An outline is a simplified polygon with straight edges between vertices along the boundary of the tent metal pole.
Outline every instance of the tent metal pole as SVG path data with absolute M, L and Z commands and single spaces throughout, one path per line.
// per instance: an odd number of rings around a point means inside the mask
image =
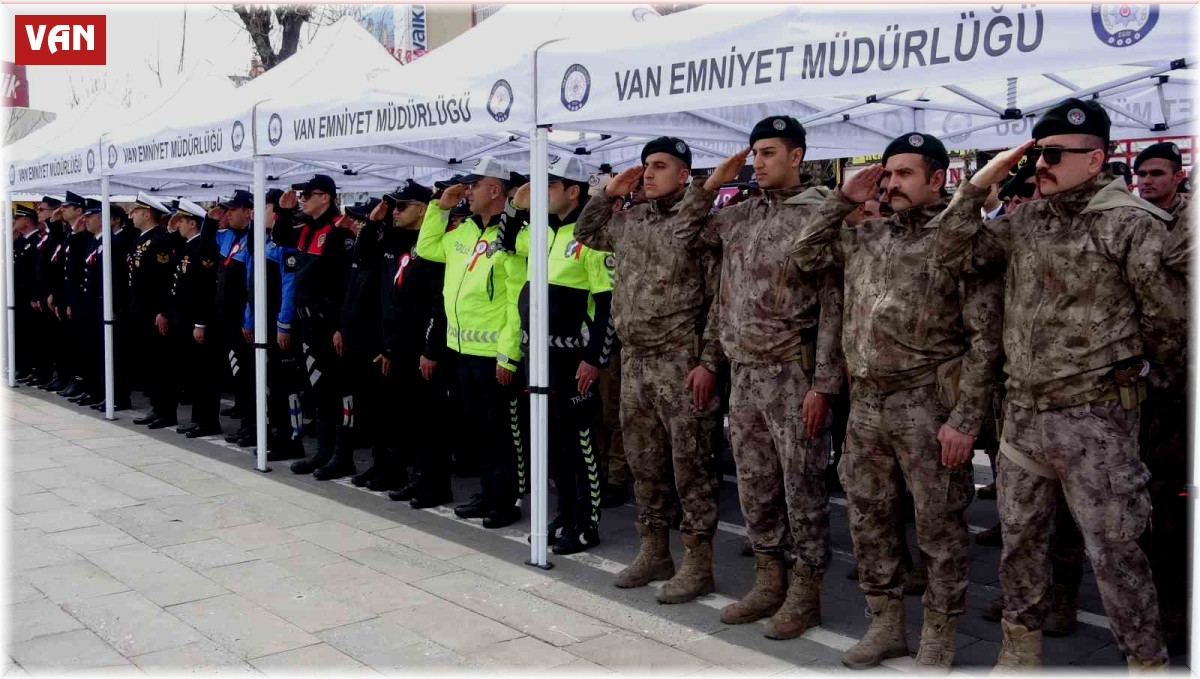
M 1166 127 L 1170 128 L 1169 109 L 1166 103 L 1164 88 L 1162 83 L 1160 80 L 1155 86 L 1159 100 L 1162 113 L 1163 123 Z
M 543 569 L 551 567 L 547 559 L 547 529 L 548 479 L 547 469 L 548 401 L 549 372 L 548 359 L 548 227 L 547 128 L 538 126 L 531 133 L 530 162 L 531 200 L 530 204 L 531 254 L 528 261 L 530 290 L 530 351 L 529 362 L 531 466 L 532 485 L 530 518 L 531 522 L 531 548 L 529 564 Z
M 909 90 L 894 90 L 874 97 L 874 101 L 869 101 L 865 99 L 860 99 L 832 109 L 822 111 L 799 119 L 798 122 L 805 124 L 847 111 L 880 102 Z
M 1078 98 L 1096 95 L 1142 79 L 1158 75 L 1171 70 L 1171 62 L 1160 62 L 1158 65 L 1140 72 L 1090 87 L 1077 89 L 1072 92 L 1057 96 L 1051 99 L 1021 110 L 1026 115 L 1039 113 L 1055 105 L 1064 99 L 1071 98 Z
M 5 209 L 5 225 L 4 234 L 5 250 L 4 254 L 5 270 L 5 282 L 7 311 L 6 338 L 7 347 L 6 356 L 6 370 L 9 388 L 17 387 L 16 380 L 15 295 L 14 252 L 13 215 L 13 195 L 11 191 L 7 196 L 7 201 Z
M 115 419 L 115 386 L 114 313 L 113 280 L 114 272 L 110 201 L 110 181 L 108 176 L 102 176 L 100 180 L 101 186 L 102 218 L 102 273 L 104 361 L 105 419 L 110 420 Z
M 704 121 L 732 130 L 748 137 L 751 131 L 751 128 L 728 121 L 714 115 L 705 113 L 698 111 L 686 111 L 687 114 Z
M 973 102 L 991 111 L 996 114 L 1002 114 L 1004 110 L 987 100 L 987 99 L 956 85 L 945 85 L 943 88 L 963 98 Z
M 253 158 L 254 204 L 253 231 L 251 235 L 254 297 L 255 401 L 256 423 L 256 470 L 262 472 L 268 472 L 267 461 L 267 325 L 267 287 L 265 251 L 266 247 L 265 172 L 265 157 L 257 155 Z

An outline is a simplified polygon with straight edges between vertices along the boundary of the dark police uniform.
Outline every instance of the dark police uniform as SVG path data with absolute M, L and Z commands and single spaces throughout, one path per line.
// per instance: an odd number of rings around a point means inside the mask
M 127 258 L 130 292 L 128 311 L 137 352 L 134 363 L 141 375 L 143 387 L 149 392 L 152 410 L 147 417 L 135 420 L 135 424 L 145 424 L 154 429 L 176 425 L 175 411 L 170 402 L 171 395 L 170 374 L 166 367 L 174 363 L 170 353 L 170 339 L 158 330 L 155 319 L 160 315 L 169 316 L 171 308 L 171 293 L 175 264 L 175 254 L 172 248 L 173 240 L 165 226 L 159 225 L 139 234 Z M 167 209 L 158 201 L 139 194 L 137 207 L 151 209 L 163 215 Z

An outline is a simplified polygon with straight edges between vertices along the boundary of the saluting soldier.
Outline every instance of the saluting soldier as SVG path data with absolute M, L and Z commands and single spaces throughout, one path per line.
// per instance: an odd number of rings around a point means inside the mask
M 57 301 L 67 322 L 67 341 L 71 347 L 80 346 L 85 340 L 80 333 L 80 327 L 74 316 L 81 308 L 82 273 L 87 246 L 91 243 L 92 235 L 87 232 L 81 219 L 85 205 L 85 198 L 67 190 L 61 210 L 62 220 L 69 230 L 63 252 L 63 282 L 61 290 L 61 300 Z M 67 359 L 70 382 L 59 394 L 71 400 L 82 396 L 84 388 L 81 369 L 83 356 L 69 350 L 63 354 Z
M 16 357 L 16 378 L 18 382 L 33 384 L 39 382 L 37 359 L 40 350 L 36 347 L 38 332 L 36 281 L 37 245 L 37 210 L 31 202 L 15 201 L 13 205 L 14 255 L 13 266 L 16 307 L 15 311 Z

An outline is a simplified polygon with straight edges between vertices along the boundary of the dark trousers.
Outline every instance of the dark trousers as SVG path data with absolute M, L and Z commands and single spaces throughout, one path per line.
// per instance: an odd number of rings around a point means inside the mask
M 268 349 L 267 402 L 268 434 L 276 444 L 283 444 L 294 440 L 299 441 L 303 417 L 300 403 L 301 395 L 306 389 L 306 378 L 300 367 L 302 356 L 298 339 L 284 352 L 275 342 L 271 342 Z
M 342 404 L 343 417 L 340 425 L 347 440 L 354 442 L 354 447 L 362 443 L 368 443 L 378 456 L 387 446 L 383 431 L 385 377 L 381 374 L 381 364 L 373 362 L 377 353 L 356 351 L 345 349 L 341 359 L 346 378 L 342 384 L 343 389 Z
M 219 343 L 215 342 L 220 334 L 206 328 L 204 345 L 196 342 L 193 333 L 194 327 L 171 327 L 171 333 L 173 337 L 175 365 L 179 366 L 183 378 L 182 383 L 176 383 L 172 397 L 177 402 L 180 387 L 185 388 L 191 397 L 192 405 L 190 423 L 206 426 L 219 426 L 221 360 Z
M 167 419 L 176 416 L 177 396 L 172 385 L 173 376 L 170 367 L 175 364 L 175 359 L 172 355 L 172 340 L 170 335 L 161 335 L 155 324 L 155 316 L 143 315 L 134 319 L 137 338 L 136 357 L 135 362 L 139 367 L 143 387 L 149 394 L 152 411 Z
M 449 423 L 463 420 L 450 420 L 449 376 L 458 377 L 449 371 L 455 368 L 454 362 L 439 361 L 430 380 L 424 379 L 419 371 L 420 348 L 401 352 L 392 364 L 390 374 L 383 386 L 385 418 L 380 432 L 394 449 L 395 460 L 404 465 L 411 465 L 423 488 L 438 490 L 449 487 L 452 449 L 445 439 L 446 435 L 453 435 Z
M 342 421 L 344 368 L 342 360 L 333 347 L 332 340 L 335 330 L 333 323 L 323 318 L 308 317 L 298 323 L 302 350 L 304 355 L 302 367 L 307 374 L 315 410 L 315 420 L 319 429 L 324 430 L 327 444 L 333 439 L 330 435 Z
M 255 404 L 254 395 L 255 371 L 253 346 L 246 341 L 241 329 L 240 319 L 222 319 L 222 330 L 218 335 L 221 341 L 222 373 L 232 376 L 232 387 L 236 409 L 242 414 L 242 428 L 252 428 L 254 422 Z M 225 362 L 229 373 L 225 373 Z
M 482 493 L 487 501 L 496 506 L 508 506 L 514 504 L 523 490 L 518 466 L 524 469 L 524 447 L 521 442 L 520 428 L 523 392 L 517 385 L 525 382 L 519 373 L 506 388 L 496 380 L 496 359 L 468 355 L 458 355 L 458 377 L 464 412 L 467 447 L 479 453 Z
M 556 490 L 558 514 L 564 519 L 567 528 L 597 523 L 600 517 L 600 473 L 595 447 L 595 436 L 593 427 L 599 407 L 598 385 L 594 385 L 586 394 L 579 394 L 576 373 L 582 357 L 581 352 L 569 350 L 557 351 L 552 349 L 550 354 L 549 443 L 548 456 Z

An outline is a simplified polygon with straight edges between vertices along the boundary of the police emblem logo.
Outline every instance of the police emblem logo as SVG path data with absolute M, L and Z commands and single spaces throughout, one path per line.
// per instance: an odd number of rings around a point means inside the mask
M 1092 5 L 1092 20 L 1094 32 L 1098 39 L 1111 47 L 1122 48 L 1136 44 L 1146 37 L 1156 25 L 1159 14 L 1158 5 L 1125 3 L 1115 4 Z
M 777 119 L 773 121 L 772 126 L 775 130 L 779 131 L 783 131 L 786 127 L 786 122 L 782 119 Z
M 566 247 L 564 254 L 565 257 L 569 258 L 575 254 L 578 249 L 580 245 L 578 241 L 573 239 L 569 241 Z
M 156 260 L 161 264 L 165 264 L 169 263 L 170 259 L 170 255 L 166 253 L 160 253 L 156 255 Z
M 291 255 L 286 258 L 285 262 L 285 266 L 289 268 L 295 268 L 297 265 L 297 258 L 295 255 Z
M 89 149 L 87 155 L 87 172 L 90 173 L 94 172 L 96 164 L 96 159 L 94 150 Z
M 494 254 L 500 250 L 501 244 L 499 240 L 495 240 L 487 245 L 486 252 L 486 257 L 491 258 Z
M 688 148 L 686 144 L 682 141 L 677 141 L 675 147 L 676 151 L 681 154 L 684 154 L 688 152 Z
M 909 137 L 908 141 L 909 145 L 915 148 L 921 147 L 924 143 L 924 138 L 918 134 L 914 134 Z
M 588 183 L 590 187 L 594 187 L 598 186 L 600 180 L 597 175 L 591 175 L 589 178 Z
M 315 246 L 319 249 L 323 248 L 328 234 L 327 233 L 323 233 L 319 235 Z
M 514 100 L 512 88 L 506 80 L 501 79 L 494 84 L 489 95 L 486 108 L 491 117 L 498 122 L 504 122 L 509 116 Z
M 272 146 L 276 146 L 282 140 L 283 132 L 283 125 L 281 116 L 274 112 L 269 119 L 268 130 L 268 141 Z
M 610 269 L 614 269 L 616 263 L 615 256 L 611 254 L 605 256 L 604 260 L 604 264 L 606 268 Z
M 108 156 L 107 161 L 110 168 L 114 168 L 118 161 L 118 152 L 115 145 L 110 144 L 108 151 Z
M 1173 154 L 1177 155 L 1181 155 L 1181 153 L 1180 149 L 1178 145 L 1174 143 L 1170 144 L 1170 148 Z
M 642 22 L 649 16 L 654 16 L 654 11 L 644 7 L 639 7 L 632 10 L 632 15 L 635 21 Z
M 560 91 L 560 101 L 567 110 L 574 112 L 579 110 L 586 105 L 590 94 L 591 80 L 589 71 L 582 64 L 572 64 L 566 71 L 562 80 Z
M 411 258 L 416 258 L 417 256 L 417 249 L 415 245 L 410 249 L 410 250 L 409 254 Z
M 232 147 L 235 152 L 240 151 L 243 144 L 245 135 L 243 123 L 239 120 L 234 122 L 231 133 L 231 139 Z
M 1073 108 L 1068 111 L 1066 118 L 1070 124 L 1078 126 L 1082 124 L 1087 119 L 1085 114 L 1080 108 Z

